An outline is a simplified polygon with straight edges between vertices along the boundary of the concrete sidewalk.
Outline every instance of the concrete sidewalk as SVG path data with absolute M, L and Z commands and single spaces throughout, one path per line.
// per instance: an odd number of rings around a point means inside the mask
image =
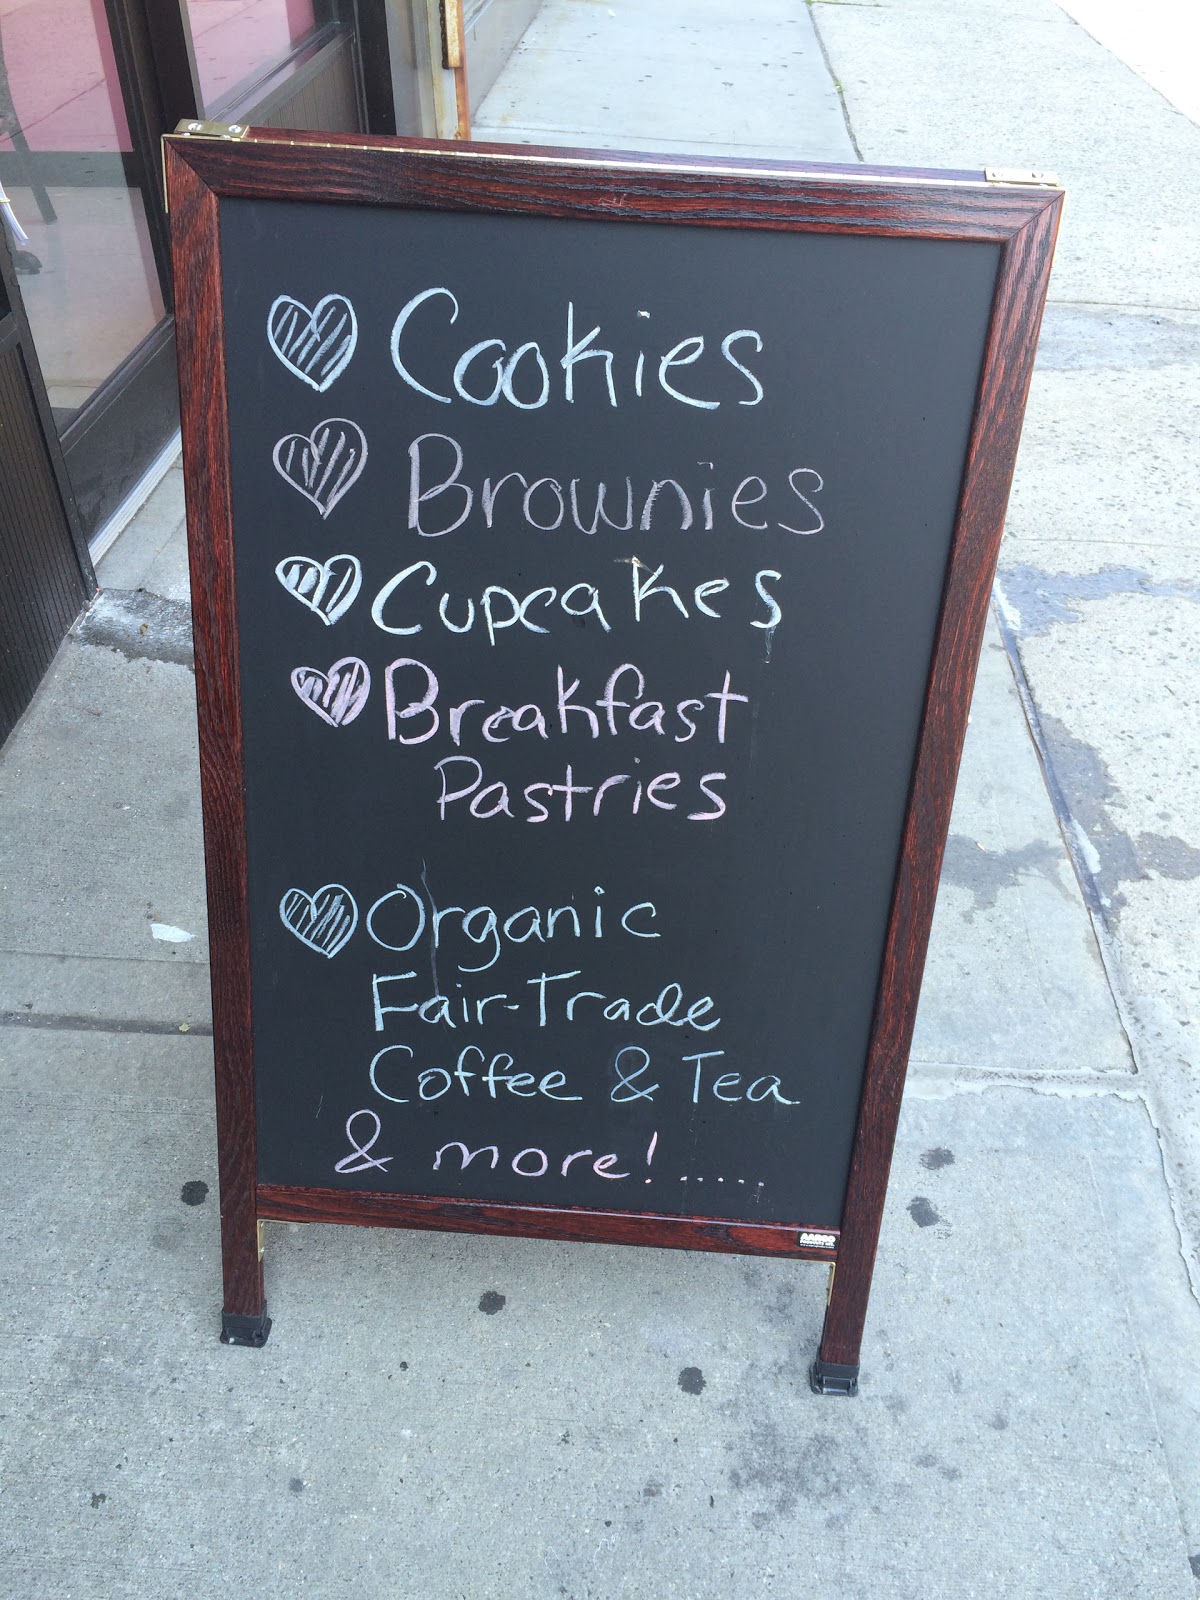
M 998 618 L 986 642 L 941 892 L 856 1402 L 813 1398 L 803 1379 L 820 1327 L 825 1277 L 820 1267 L 612 1248 L 271 1224 L 267 1244 L 273 1336 L 262 1352 L 217 1345 L 220 1288 L 204 902 L 180 473 L 171 472 L 101 566 L 104 591 L 0 758 L 4 1164 L 5 1359 L 0 1362 L 0 1595 L 26 1600 L 237 1595 L 489 1600 L 512 1597 L 876 1600 L 1177 1600 L 1200 1593 L 1200 1162 L 1196 1047 L 1200 833 L 1193 706 L 1200 648 L 1196 435 L 1200 412 L 1200 131 L 1047 0 L 913 0 L 905 6 L 661 0 L 549 0 L 479 115 L 477 137 L 910 164 L 1054 166 L 1070 192 L 1003 559 Z

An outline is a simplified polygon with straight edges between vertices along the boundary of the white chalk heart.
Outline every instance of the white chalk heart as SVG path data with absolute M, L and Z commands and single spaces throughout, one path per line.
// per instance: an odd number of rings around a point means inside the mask
M 358 658 L 348 657 L 334 663 L 327 672 L 308 666 L 297 667 L 291 674 L 291 683 L 295 692 L 306 705 L 331 726 L 340 727 L 353 722 L 365 705 L 370 689 L 370 672 L 365 662 Z
M 331 625 L 346 613 L 356 598 L 362 583 L 362 568 L 357 558 L 348 554 L 338 554 L 323 562 L 304 556 L 290 556 L 276 565 L 275 572 L 283 587 L 303 604 L 318 615 L 326 625 Z
M 367 456 L 367 442 L 361 430 L 354 422 L 340 418 L 331 418 L 317 424 L 310 435 L 292 434 L 279 439 L 273 450 L 273 462 L 278 472 L 295 488 L 315 505 L 324 520 L 360 476 Z
M 346 944 L 354 932 L 358 921 L 358 909 L 353 896 L 343 885 L 326 884 L 311 895 L 298 888 L 290 888 L 281 899 L 279 910 L 284 924 L 303 944 L 330 959 Z
M 318 392 L 325 392 L 351 360 L 357 341 L 357 321 L 351 302 L 340 294 L 329 294 L 320 299 L 313 310 L 288 295 L 279 296 L 273 303 L 268 314 L 268 337 L 272 348 L 286 367 Z

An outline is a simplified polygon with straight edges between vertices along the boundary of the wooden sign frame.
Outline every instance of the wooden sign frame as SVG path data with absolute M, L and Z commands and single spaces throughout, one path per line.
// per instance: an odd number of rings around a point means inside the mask
M 196 662 L 211 953 L 226 1342 L 261 1345 L 268 1334 L 260 1230 L 264 1219 L 424 1228 L 781 1256 L 831 1263 L 831 1281 L 822 1339 L 809 1379 L 817 1392 L 853 1394 L 901 1096 L 953 795 L 1062 202 L 1061 191 L 1042 175 L 834 167 L 672 158 L 259 130 L 226 130 L 196 124 L 163 142 L 171 223 L 192 584 Z M 220 206 L 227 197 L 508 214 L 986 242 L 1000 245 L 996 292 L 958 504 L 904 825 L 840 1232 L 665 1215 L 266 1185 L 258 1182 L 243 754 L 220 242 Z

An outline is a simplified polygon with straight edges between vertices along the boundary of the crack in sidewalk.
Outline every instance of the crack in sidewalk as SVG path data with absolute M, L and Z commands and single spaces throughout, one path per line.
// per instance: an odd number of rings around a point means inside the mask
M 857 160 L 861 163 L 865 160 L 853 128 L 843 86 L 834 69 L 828 48 L 817 20 L 815 6 L 819 3 L 849 3 L 849 0 L 805 0 L 808 13 L 815 37 L 825 66 L 837 95 L 847 135 Z
M 1196 1250 L 1193 1229 L 1181 1194 L 1188 1192 L 1186 1175 L 1177 1156 L 1157 1092 L 1159 1086 L 1153 1047 L 1145 1043 L 1143 1027 L 1139 1026 L 1137 998 L 1128 996 L 1121 980 L 1121 961 L 1106 919 L 1103 899 L 1091 862 L 1087 859 L 1076 818 L 1057 775 L 1052 754 L 1021 658 L 1018 638 L 1004 604 L 1003 593 L 994 588 L 992 609 L 1003 643 L 1060 833 L 1084 900 L 1105 979 L 1139 1083 L 1133 1095 L 1144 1104 L 1158 1141 L 1165 1185 L 1177 1233 L 1177 1243 L 1193 1298 L 1200 1304 L 1200 1258 Z

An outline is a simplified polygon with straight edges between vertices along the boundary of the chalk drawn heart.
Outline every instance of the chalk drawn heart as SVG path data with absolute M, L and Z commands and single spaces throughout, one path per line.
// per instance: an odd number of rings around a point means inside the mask
M 279 910 L 284 925 L 303 943 L 316 952 L 331 959 L 346 944 L 354 932 L 358 921 L 358 908 L 349 890 L 337 883 L 325 885 L 311 895 L 298 888 L 290 888 L 281 899 Z
M 292 434 L 281 438 L 273 449 L 274 466 L 288 482 L 317 507 L 322 518 L 326 518 L 361 474 L 367 455 L 367 443 L 361 430 L 354 422 L 340 418 L 331 418 L 317 424 L 310 435 Z
M 362 572 L 358 559 L 352 555 L 340 554 L 331 557 L 323 563 L 305 556 L 288 557 L 276 565 L 275 573 L 286 590 L 321 618 L 326 625 L 331 625 L 347 612 L 361 588 Z
M 291 673 L 291 683 L 295 692 L 306 705 L 331 726 L 340 727 L 353 722 L 365 705 L 370 689 L 370 671 L 360 658 L 348 657 L 334 663 L 327 673 L 313 667 L 301 666 Z
M 273 303 L 268 314 L 268 337 L 273 350 L 286 367 L 318 392 L 325 392 L 351 360 L 357 341 L 357 320 L 349 299 L 337 294 L 323 296 L 312 310 L 290 296 L 279 296 Z

